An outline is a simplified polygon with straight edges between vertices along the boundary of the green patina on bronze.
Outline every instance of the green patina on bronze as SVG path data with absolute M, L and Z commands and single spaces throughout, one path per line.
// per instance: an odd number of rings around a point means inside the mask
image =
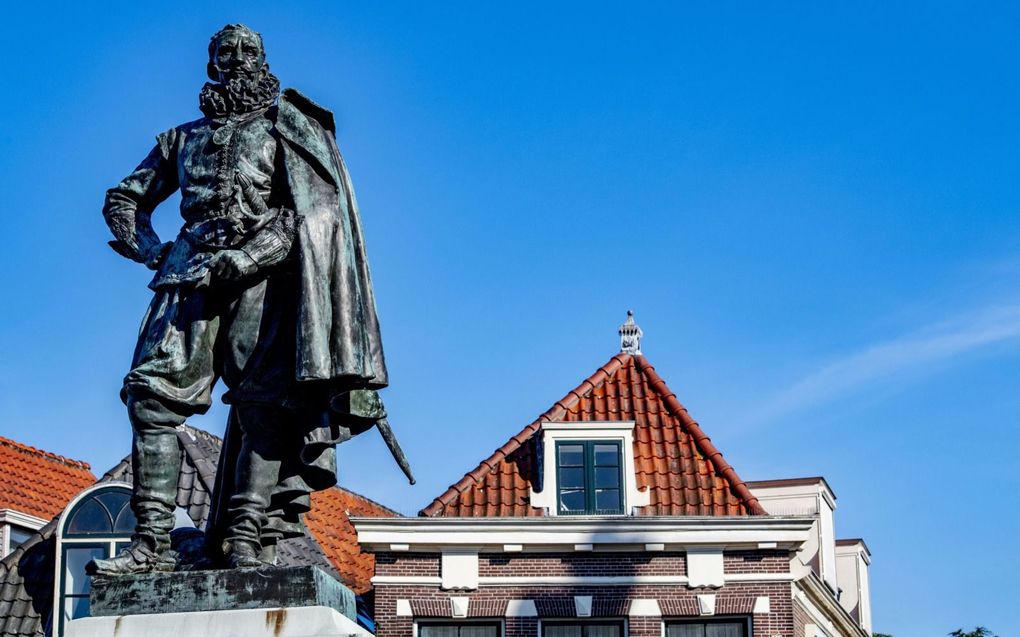
M 162 613 L 199 612 L 250 609 L 280 609 L 309 606 L 324 606 L 335 610 L 356 622 L 356 601 L 353 592 L 321 569 L 313 566 L 284 568 L 265 568 L 245 570 L 221 570 L 156 574 L 152 573 L 94 580 L 91 593 L 90 614 L 94 617 Z

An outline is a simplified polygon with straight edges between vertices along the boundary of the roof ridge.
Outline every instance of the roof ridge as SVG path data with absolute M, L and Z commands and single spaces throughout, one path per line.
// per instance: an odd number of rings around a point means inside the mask
M 0 436 L 0 445 L 12 448 L 20 453 L 36 456 L 62 464 L 72 468 L 83 469 L 87 471 L 91 471 L 91 467 L 89 463 L 84 461 L 78 460 L 43 450 L 2 436 Z
M 419 515 L 425 517 L 433 517 L 440 513 L 442 508 L 454 500 L 469 486 L 482 476 L 492 472 L 500 461 L 519 448 L 538 430 L 543 422 L 549 422 L 562 418 L 569 408 L 579 401 L 583 393 L 595 387 L 598 383 L 605 380 L 634 358 L 631 354 L 620 353 L 615 355 L 605 364 L 554 404 L 550 408 L 480 463 L 474 470 L 470 471 L 424 508 L 419 511 Z
M 643 355 L 634 355 L 636 365 L 648 378 L 650 388 L 661 396 L 666 406 L 688 431 L 698 448 L 706 458 L 711 459 L 718 472 L 729 481 L 735 494 L 743 500 L 752 515 L 767 515 L 766 511 L 734 469 L 725 459 L 720 451 L 689 413 L 676 396 Z
M 194 426 L 186 422 L 178 426 L 177 429 L 191 434 L 200 437 L 206 438 L 207 440 L 222 444 L 223 440 L 218 436 L 212 433 Z

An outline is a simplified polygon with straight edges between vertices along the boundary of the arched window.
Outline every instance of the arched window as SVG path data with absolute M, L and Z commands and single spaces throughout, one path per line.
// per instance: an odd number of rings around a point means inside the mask
M 67 621 L 89 615 L 90 578 L 85 574 L 85 566 L 90 560 L 109 558 L 128 545 L 137 522 L 130 506 L 131 486 L 123 483 L 102 483 L 85 490 L 72 501 L 61 516 L 57 529 L 56 565 L 54 599 L 55 635 L 63 635 Z

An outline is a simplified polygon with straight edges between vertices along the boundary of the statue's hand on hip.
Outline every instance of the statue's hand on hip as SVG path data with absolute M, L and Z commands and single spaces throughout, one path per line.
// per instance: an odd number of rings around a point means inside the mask
M 142 255 L 144 264 L 151 270 L 158 270 L 165 260 L 174 244 L 171 242 L 156 243 L 146 254 Z
M 214 255 L 209 264 L 209 271 L 218 278 L 230 281 L 237 281 L 255 273 L 258 268 L 257 264 L 248 254 L 241 250 L 222 250 Z

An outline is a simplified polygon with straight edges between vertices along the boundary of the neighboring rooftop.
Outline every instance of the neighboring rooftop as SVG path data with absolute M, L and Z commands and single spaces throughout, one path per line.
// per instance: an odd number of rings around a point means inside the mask
M 398 513 L 365 497 L 339 487 L 316 492 L 311 495 L 311 511 L 305 515 L 305 523 L 310 535 L 317 543 L 324 556 L 343 579 L 357 593 L 364 593 L 371 589 L 370 579 L 374 574 L 374 558 L 372 554 L 362 552 L 357 541 L 357 533 L 349 520 L 349 516 L 384 517 L 400 517 Z
M 277 549 L 280 565 L 317 565 L 333 572 L 357 594 L 367 593 L 371 588 L 370 579 L 374 571 L 374 556 L 361 552 L 354 530 L 347 519 L 349 514 L 360 516 L 398 516 L 396 512 L 369 499 L 337 486 L 312 495 L 311 511 L 306 515 L 307 535 L 282 541 Z M 0 562 L 0 637 L 46 634 L 52 605 L 56 519 L 54 519 Z M 207 432 L 185 425 L 177 429 L 177 436 L 183 450 L 176 505 L 187 511 L 197 527 L 202 528 L 209 515 L 212 490 L 222 441 Z M 132 482 L 131 462 L 128 456 L 103 475 L 97 482 Z M 55 518 L 74 495 L 97 481 L 88 470 L 88 464 L 61 458 L 86 472 L 90 478 L 79 485 L 52 513 L 38 517 Z M 0 494 L 5 489 L 8 472 L 6 456 L 0 455 Z M 24 445 L 12 444 L 43 454 Z
M 648 489 L 650 504 L 637 508 L 636 514 L 644 516 L 719 516 L 764 515 L 764 510 L 756 498 L 645 358 L 638 353 L 640 333 L 631 321 L 621 327 L 621 352 L 565 396 L 422 510 L 419 515 L 431 517 L 545 516 L 545 510 L 531 505 L 529 493 L 538 480 L 537 442 L 543 422 L 575 422 L 579 423 L 635 421 L 633 452 L 639 490 Z
M 87 463 L 47 452 L 0 436 L 0 466 L 3 478 L 0 482 L 0 509 L 9 509 L 41 519 L 48 520 L 60 512 L 73 496 L 96 481 Z

